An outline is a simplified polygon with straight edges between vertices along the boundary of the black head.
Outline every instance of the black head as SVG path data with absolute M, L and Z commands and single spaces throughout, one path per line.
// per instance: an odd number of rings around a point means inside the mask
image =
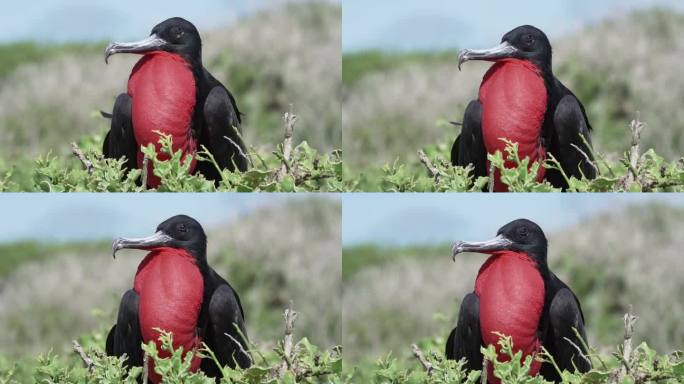
M 502 251 L 511 251 L 525 253 L 531 257 L 541 266 L 546 266 L 547 251 L 548 243 L 543 230 L 535 223 L 526 219 L 518 219 L 507 224 L 498 230 L 496 237 L 490 240 L 482 242 L 471 242 L 459 241 L 455 243 L 452 250 L 454 259 L 459 253 L 466 252 L 473 252 L 491 254 Z
M 542 31 L 535 27 L 529 25 L 525 25 L 516 28 L 504 35 L 499 46 L 493 48 L 481 50 L 476 50 L 464 49 L 459 54 L 459 70 L 464 62 L 474 60 L 496 61 L 511 58 L 530 61 L 543 71 L 551 71 L 552 59 L 552 47 L 546 35 Z
M 156 248 L 167 247 L 186 250 L 202 263 L 206 263 L 206 235 L 201 225 L 194 219 L 185 215 L 179 215 L 171 218 L 160 224 L 153 235 L 143 238 L 134 239 L 124 238 L 119 238 L 114 241 L 112 245 L 113 257 L 118 250 L 126 248 L 133 249 L 151 250 Z
M 193 63 L 201 63 L 201 53 L 202 41 L 198 30 L 191 22 L 179 17 L 175 17 L 164 21 L 153 28 L 149 37 L 143 40 L 135 42 L 119 43 L 113 43 L 109 44 L 105 51 L 105 61 L 107 62 L 109 57 L 118 53 L 132 53 L 143 54 L 156 51 L 165 51 L 179 54 L 188 60 Z

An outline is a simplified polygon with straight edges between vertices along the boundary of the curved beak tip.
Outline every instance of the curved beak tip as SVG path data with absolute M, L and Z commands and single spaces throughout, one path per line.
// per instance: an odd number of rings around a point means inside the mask
M 461 72 L 463 63 L 464 63 L 469 60 L 468 55 L 469 51 L 467 49 L 463 49 L 465 50 L 460 51 L 458 57 L 458 68 Z
M 126 239 L 121 237 L 117 237 L 113 242 L 111 248 L 112 256 L 115 260 L 116 254 L 122 249 L 126 248 Z
M 458 241 L 454 243 L 452 247 L 452 261 L 455 262 L 456 260 L 456 256 L 461 253 L 463 252 L 463 250 L 462 246 L 463 242 L 462 241 Z
M 111 56 L 115 53 L 113 50 L 113 43 L 110 43 L 106 48 L 104 52 L 105 56 L 105 63 L 108 64 L 108 60 L 110 56 Z

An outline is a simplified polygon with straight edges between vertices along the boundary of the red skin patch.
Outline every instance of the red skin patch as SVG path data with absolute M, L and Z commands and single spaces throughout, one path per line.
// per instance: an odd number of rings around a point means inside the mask
M 166 52 L 152 52 L 144 55 L 134 67 L 128 82 L 128 93 L 132 99 L 132 120 L 135 137 L 139 146 L 145 146 L 152 143 L 160 153 L 159 136 L 155 131 L 159 131 L 172 136 L 174 151 L 182 150 L 184 155 L 184 161 L 188 160 L 187 155 L 192 160 L 190 171 L 194 171 L 196 160 L 194 156 L 196 152 L 196 141 L 192 136 L 191 126 L 196 102 L 196 93 L 195 80 L 189 64 L 179 55 Z M 148 164 L 148 186 L 154 188 L 159 187 L 160 179 L 153 174 L 152 164 Z M 138 151 L 137 160 L 138 168 L 143 168 L 143 152 Z M 160 154 L 158 158 L 165 160 L 170 157 L 165 154 Z
M 475 292 L 480 301 L 480 319 L 481 335 L 485 345 L 497 345 L 497 351 L 501 351 L 498 345 L 499 337 L 492 332 L 497 332 L 512 337 L 514 351 L 522 351 L 524 356 L 533 355 L 540 351 L 541 343 L 537 336 L 538 327 L 544 305 L 545 287 L 543 279 L 537 268 L 536 263 L 526 254 L 507 251 L 494 253 L 480 269 L 475 286 Z M 541 363 L 534 361 L 529 372 L 533 376 L 538 374 Z M 490 365 L 488 375 L 491 383 L 499 384 L 499 380 L 494 377 L 492 364 Z M 509 357 L 499 354 L 499 361 L 508 361 Z
M 506 59 L 497 62 L 489 69 L 484 78 L 480 88 L 479 99 L 482 105 L 482 130 L 485 147 L 488 153 L 492 154 L 499 150 L 505 156 L 505 143 L 499 139 L 504 138 L 519 144 L 519 155 L 521 159 L 529 157 L 532 162 L 545 160 L 546 154 L 541 142 L 542 127 L 547 107 L 547 93 L 545 83 L 539 71 L 535 65 L 527 61 L 514 59 Z M 494 191 L 503 192 L 508 190 L 507 186 L 501 182 L 498 170 L 495 175 Z M 536 176 L 538 181 L 542 181 L 546 170 L 541 166 Z M 509 168 L 515 167 L 514 163 L 507 161 L 505 165 Z
M 135 276 L 134 289 L 140 297 L 139 312 L 139 319 L 143 342 L 155 341 L 161 357 L 167 357 L 171 355 L 166 351 L 162 351 L 158 338 L 160 333 L 153 328 L 159 328 L 173 333 L 173 345 L 176 349 L 182 347 L 184 351 L 196 351 L 201 345 L 202 341 L 195 331 L 203 299 L 204 285 L 202 276 L 193 256 L 183 250 L 168 248 L 156 248 L 149 253 L 141 263 Z M 150 379 L 155 383 L 161 382 L 161 378 L 153 369 L 153 362 L 150 360 Z M 194 356 L 191 366 L 191 371 L 195 371 L 200 367 L 201 358 Z

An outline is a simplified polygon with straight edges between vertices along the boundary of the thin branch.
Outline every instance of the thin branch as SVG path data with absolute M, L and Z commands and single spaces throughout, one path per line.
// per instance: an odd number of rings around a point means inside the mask
M 72 153 L 77 157 L 82 164 L 84 169 L 89 173 L 87 174 L 92 174 L 93 169 L 93 165 L 92 161 L 88 160 L 82 151 L 79 147 L 75 142 L 72 142 L 71 145 L 72 149 Z
M 578 351 L 579 355 L 580 356 L 591 365 L 591 361 L 584 353 L 581 348 L 570 339 L 568 337 L 564 337 L 565 340 Z
M 488 384 L 488 377 L 487 379 L 488 374 L 488 370 L 489 360 L 485 358 L 483 360 L 483 365 L 481 377 L 481 384 Z
M 426 167 L 428 169 L 429 175 L 432 178 L 438 183 L 441 176 L 441 172 L 434 165 L 423 150 L 422 149 L 418 151 L 418 155 L 420 160 Z
M 628 373 L 630 372 L 630 363 L 632 351 L 632 339 L 634 331 L 634 326 L 638 320 L 637 316 L 633 314 L 633 309 L 631 305 L 629 307 L 628 313 L 625 314 L 624 319 L 624 328 L 623 353 L 621 357 L 622 362 L 623 366 L 620 372 L 620 378 L 624 377 Z
M 148 173 L 148 164 L 149 160 L 146 154 L 143 158 L 142 169 L 142 185 L 143 189 L 147 189 Z
M 253 364 L 253 360 L 250 354 L 247 352 L 239 341 L 229 334 L 227 333 L 223 333 L 236 344 L 241 352 L 249 359 L 251 365 Z
M 431 374 L 434 368 L 432 364 L 425 358 L 422 352 L 419 347 L 415 344 L 411 344 L 411 348 L 413 355 L 417 358 L 424 369 L 427 373 L 429 375 Z
M 283 155 L 282 162 L 283 163 L 281 167 L 276 174 L 276 180 L 281 182 L 290 169 L 290 164 L 292 153 L 294 130 L 295 124 L 297 120 L 297 116 L 292 111 L 286 112 L 283 117 L 283 120 L 285 124 L 285 129 L 284 138 L 282 144 Z
M 144 351 L 143 362 L 142 383 L 146 384 L 148 383 L 149 371 L 149 356 L 146 351 L 145 353 Z
M 240 145 L 239 145 L 233 140 L 229 137 L 228 136 L 224 136 L 225 139 L 229 141 L 229 143 L 235 147 L 240 155 L 245 159 L 253 166 L 253 164 L 251 158 L 247 156 Z
M 73 350 L 78 354 L 84 363 L 86 368 L 90 371 L 91 371 L 94 364 L 93 360 L 89 357 L 87 355 L 84 351 L 80 344 L 75 340 L 73 340 L 72 343 Z
M 641 115 L 638 111 L 636 117 L 630 124 L 630 128 L 632 136 L 632 140 L 631 147 L 629 151 L 629 170 L 630 172 L 627 177 L 626 183 L 626 187 L 629 187 L 638 177 L 638 165 L 640 157 L 640 149 L 639 145 L 641 140 L 641 134 L 645 126 L 645 124 L 639 120 Z
M 294 326 L 297 317 L 297 313 L 292 308 L 292 302 L 290 302 L 289 308 L 285 310 L 284 314 L 285 324 L 285 329 L 283 343 L 283 362 L 276 369 L 276 376 L 279 378 L 283 378 L 286 371 L 292 367 L 293 338 Z
M 490 162 L 489 172 L 488 189 L 489 192 L 492 193 L 494 192 L 494 187 L 495 181 L 494 183 L 495 175 L 495 168 L 494 163 Z
M 580 148 L 580 147 L 573 143 L 571 146 L 576 149 L 579 153 L 583 155 L 583 156 L 587 162 L 589 164 L 593 167 L 597 174 L 601 173 L 600 172 L 598 167 L 591 159 L 587 153 Z

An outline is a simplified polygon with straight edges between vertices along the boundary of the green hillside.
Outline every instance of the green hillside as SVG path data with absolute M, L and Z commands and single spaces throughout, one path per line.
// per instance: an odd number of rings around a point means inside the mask
M 242 128 L 255 168 L 264 175 L 281 162 L 273 153 L 283 140 L 284 131 L 283 114 L 292 111 L 298 116 L 294 137 L 294 145 L 305 141 L 321 155 L 338 156 L 332 152 L 342 147 L 340 127 L 341 62 L 339 58 L 341 6 L 321 1 L 309 1 L 274 6 L 247 16 L 223 28 L 203 31 L 203 65 L 230 89 L 236 97 L 240 109 L 245 115 Z M 77 142 L 85 152 L 99 153 L 110 121 L 101 118 L 99 111 L 111 111 L 116 96 L 125 90 L 129 74 L 138 57 L 131 55 L 115 56 L 106 66 L 102 53 L 106 43 L 50 45 L 27 42 L 0 46 L 0 190 L 44 190 L 47 184 L 40 180 L 46 171 L 38 169 L 47 162 L 60 170 L 77 170 L 82 166 L 71 152 L 71 142 Z M 58 180 L 56 191 L 69 184 L 70 180 Z M 73 180 L 82 176 L 67 174 L 56 178 Z M 252 175 L 246 183 L 260 175 Z M 48 152 L 52 157 L 45 162 Z
M 653 9 L 633 13 L 619 18 L 601 21 L 572 35 L 552 41 L 554 49 L 554 71 L 557 77 L 577 94 L 584 104 L 594 131 L 593 138 L 594 148 L 612 162 L 619 159 L 632 142 L 628 124 L 638 114 L 647 125 L 642 134 L 641 150 L 653 148 L 660 155 L 671 161 L 680 158 L 684 152 L 682 101 L 684 97 L 684 81 L 680 75 L 678 60 L 684 52 L 684 43 L 678 37 L 684 33 L 684 15 L 668 10 Z M 383 188 L 383 166 L 398 160 L 413 174 L 425 174 L 425 168 L 417 161 L 417 150 L 440 151 L 440 156 L 448 158 L 448 151 L 460 130 L 448 121 L 460 121 L 467 102 L 476 97 L 479 84 L 489 64 L 472 62 L 463 66 L 463 72 L 457 69 L 457 52 L 435 53 L 400 53 L 366 52 L 346 54 L 344 60 L 343 130 L 347 179 L 357 182 L 362 190 Z
M 320 347 L 330 348 L 341 343 L 340 302 L 340 208 L 338 203 L 325 199 L 311 198 L 257 210 L 231 224 L 208 229 L 208 255 L 210 263 L 221 275 L 227 278 L 240 294 L 245 311 L 250 339 L 265 350 L 272 348 L 275 340 L 282 336 L 282 312 L 292 302 L 299 315 L 297 323 L 298 337 L 305 337 Z M 26 359 L 49 350 L 59 354 L 68 353 L 71 347 L 70 341 L 89 334 L 107 331 L 113 323 L 121 295 L 130 287 L 138 264 L 142 259 L 144 252 L 127 251 L 113 261 L 108 240 L 94 242 L 52 245 L 48 243 L 13 243 L 0 245 L 0 326 L 4 330 L 0 335 L 0 359 Z M 324 281 L 318 276 L 328 276 Z
M 561 232 L 549 234 L 549 262 L 551 269 L 573 289 L 580 299 L 586 319 L 590 344 L 604 353 L 622 340 L 622 317 L 631 304 L 639 317 L 637 342 L 644 341 L 662 353 L 680 349 L 684 344 L 684 335 L 681 331 L 681 319 L 684 314 L 684 305 L 678 298 L 684 287 L 679 267 L 680 250 L 684 243 L 679 235 L 684 227 L 684 209 L 657 205 L 632 206 L 622 211 L 595 216 Z M 386 248 L 367 245 L 343 249 L 344 277 L 343 338 L 346 359 L 352 368 L 355 364 L 367 365 L 390 352 L 402 362 L 415 362 L 408 346 L 437 336 L 441 343 L 455 323 L 461 298 L 472 291 L 477 271 L 486 258 L 482 255 L 466 254 L 451 262 L 450 243 L 422 247 Z

